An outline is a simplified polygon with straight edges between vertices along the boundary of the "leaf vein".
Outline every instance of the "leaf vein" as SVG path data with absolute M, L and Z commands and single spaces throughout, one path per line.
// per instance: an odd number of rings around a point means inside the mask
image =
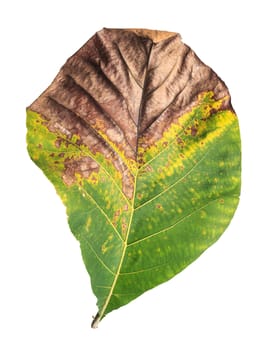
M 193 164 L 193 165 L 185 174 L 172 184 L 170 185 L 161 192 L 156 195 L 140 205 L 133 210 L 135 210 L 139 209 L 144 206 L 151 202 L 165 193 L 172 188 L 176 186 L 179 182 L 183 180 L 199 165 L 206 157 L 210 151 L 210 148 L 199 160 L 196 164 Z
M 105 212 L 97 202 L 82 186 L 78 185 L 84 193 L 96 206 L 102 214 L 107 220 L 108 222 L 111 226 L 117 235 L 120 239 L 122 242 L 123 240 L 123 239 L 119 232 L 113 224 L 108 216 Z
M 123 63 L 126 67 L 133 79 L 138 86 L 139 87 L 142 89 L 143 89 L 142 85 L 139 83 L 137 79 L 134 75 L 134 74 L 130 68 L 121 51 L 118 45 L 115 45 L 117 51 Z
M 176 61 L 170 70 L 161 82 L 160 84 L 150 91 L 148 92 L 147 97 L 149 96 L 155 92 L 162 86 L 163 86 L 170 77 L 178 63 L 177 61 Z M 188 55 L 191 50 L 188 47 L 185 56 L 183 56 L 182 60 L 183 64 L 181 66 L 183 65 Z M 174 101 L 172 99 L 171 105 Z M 165 111 L 163 110 L 160 115 Z M 176 98 L 179 95 L 176 95 L 175 100 Z M 185 82 L 184 87 L 186 84 Z M 183 91 L 182 89 L 181 91 Z
M 126 106 L 127 111 L 130 117 L 133 121 L 135 123 L 133 116 L 130 111 L 129 109 L 128 102 L 126 98 L 120 90 L 111 80 L 106 74 L 102 68 L 101 65 L 94 64 L 94 63 L 89 61 L 87 62 L 94 66 L 96 70 L 97 70 L 101 73 L 105 80 L 110 86 L 112 90 L 121 97 L 124 102 Z
M 160 267 L 165 265 L 169 263 L 167 262 L 163 262 L 165 263 L 155 265 L 151 267 L 145 269 L 141 269 L 136 271 L 126 272 L 121 273 L 121 275 L 127 275 L 136 274 L 149 271 L 152 270 L 153 270 Z
M 173 144 L 176 140 L 179 137 L 183 135 L 185 131 L 185 127 L 188 128 L 189 128 L 197 117 L 196 112 L 195 115 L 190 119 L 189 123 L 182 127 L 181 125 L 181 129 L 179 133 L 177 133 L 176 138 L 169 142 L 167 146 L 159 152 L 153 157 L 147 161 L 147 162 L 140 166 L 139 171 L 145 167 L 159 157 L 163 153 L 167 151 Z
M 61 134 L 59 132 L 58 137 L 61 139 L 74 147 L 79 150 L 79 156 L 86 155 L 88 156 L 98 164 L 112 181 L 128 204 L 130 204 L 130 200 L 129 200 L 113 177 L 107 170 L 102 163 L 98 161 L 90 151 L 89 152 L 86 146 L 84 150 L 78 145 L 77 144 L 72 142 L 67 138 Z M 54 150 L 40 149 L 41 152 L 60 153 L 70 153 L 75 154 L 75 151 L 58 150 Z M 48 98 L 52 99 L 55 102 L 60 105 L 64 108 L 67 109 L 67 108 L 51 97 Z M 97 134 L 97 137 L 101 139 L 100 135 Z M 39 149 L 39 148 L 35 146 L 34 149 Z M 109 145 L 107 146 L 111 148 Z
M 96 100 L 94 96 L 88 91 L 71 75 L 67 75 L 73 82 L 76 86 L 84 92 L 96 107 L 105 117 L 109 122 L 113 123 L 114 126 L 122 131 L 125 137 L 126 142 L 131 149 L 133 152 L 134 150 L 132 146 L 127 139 L 124 131 L 116 122 L 115 120 L 109 112 L 105 110 L 99 102 L 100 101 Z M 101 136 L 99 133 L 98 134 Z M 106 142 L 104 139 L 103 140 Z
M 93 247 L 87 239 L 85 239 L 86 242 L 90 248 L 91 249 L 98 260 L 104 267 L 107 271 L 109 271 L 112 275 L 116 275 L 115 274 L 103 261 L 99 256 Z

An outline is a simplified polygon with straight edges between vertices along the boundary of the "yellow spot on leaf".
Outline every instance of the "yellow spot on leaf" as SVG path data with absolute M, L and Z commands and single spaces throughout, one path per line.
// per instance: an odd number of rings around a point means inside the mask
M 88 231 L 91 225 L 92 220 L 90 216 L 88 216 L 86 223 L 86 230 Z
M 207 216 L 207 213 L 203 210 L 201 210 L 200 213 L 200 218 L 203 219 Z
M 106 245 L 106 242 L 103 244 L 101 249 L 103 254 L 105 254 L 107 252 L 108 248 Z
M 90 184 L 97 185 L 99 181 L 98 180 L 98 174 L 94 172 L 93 172 L 89 178 L 87 180 Z

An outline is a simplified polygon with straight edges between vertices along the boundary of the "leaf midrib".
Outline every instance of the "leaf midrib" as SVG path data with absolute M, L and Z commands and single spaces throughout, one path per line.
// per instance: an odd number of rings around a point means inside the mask
M 138 171 L 134 176 L 134 186 L 133 197 L 131 203 L 131 210 L 130 217 L 128 225 L 128 228 L 125 239 L 123 242 L 123 248 L 121 257 L 119 263 L 111 288 L 103 306 L 100 313 L 98 312 L 92 324 L 92 327 L 97 327 L 98 323 L 103 317 L 109 304 L 110 300 L 119 277 L 122 266 L 125 256 L 128 245 L 128 239 L 130 232 L 132 221 L 133 216 L 135 208 L 134 208 L 136 192 L 136 183 L 138 175 Z M 153 42 L 152 42 L 149 50 L 147 63 L 145 73 L 140 104 L 138 115 L 137 130 L 136 153 L 136 158 L 138 153 L 138 144 L 140 124 L 144 106 L 144 102 L 146 97 L 145 90 L 147 82 L 149 69 L 150 60 L 152 52 L 153 46 Z
M 136 154 L 136 159 L 137 161 L 139 142 L 140 130 L 142 117 L 144 109 L 144 103 L 146 99 L 146 90 L 148 79 L 149 68 L 150 62 L 151 57 L 154 44 L 151 40 L 151 45 L 149 49 L 147 63 L 145 68 L 145 72 L 143 85 L 141 97 L 138 114 L 137 127 L 136 149 L 135 156 Z
M 100 313 L 99 311 L 94 320 L 93 324 L 92 322 L 92 327 L 96 328 L 99 322 L 103 317 L 105 313 L 112 296 L 115 287 L 119 277 L 122 266 L 125 256 L 126 250 L 128 246 L 128 239 L 130 231 L 133 216 L 134 210 L 134 202 L 136 187 L 136 181 L 137 177 L 135 177 L 134 191 L 133 200 L 129 222 L 128 229 L 125 240 L 123 242 L 123 249 L 120 261 L 111 286 L 109 293 L 106 299 L 103 307 Z

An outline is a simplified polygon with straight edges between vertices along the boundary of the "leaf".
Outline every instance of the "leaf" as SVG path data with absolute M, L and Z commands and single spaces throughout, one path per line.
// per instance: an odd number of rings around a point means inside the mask
M 218 239 L 228 225 L 238 204 L 240 189 L 240 139 L 238 121 L 231 105 L 229 93 L 225 85 L 211 69 L 202 63 L 192 50 L 182 42 L 178 34 L 166 32 L 133 29 L 129 30 L 103 29 L 92 37 L 78 52 L 68 59 L 50 86 L 27 110 L 28 150 L 33 161 L 39 166 L 54 185 L 66 207 L 70 228 L 80 244 L 83 259 L 91 278 L 92 289 L 97 297 L 98 312 L 93 322 L 93 328 L 108 313 L 126 304 L 146 291 L 170 279 L 182 270 Z

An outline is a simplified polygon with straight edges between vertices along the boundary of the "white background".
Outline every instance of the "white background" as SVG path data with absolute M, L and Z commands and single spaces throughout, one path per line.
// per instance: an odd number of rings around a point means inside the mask
M 260 12 L 257 1 L 204 1 L 166 0 L 154 1 L 79 1 L 48 1 L 1 1 L 0 10 L 0 143 L 0 187 L 1 210 L 0 233 L 0 349 L 52 350 L 121 349 L 159 349 L 195 350 L 238 349 L 261 350 L 261 255 L 260 222 L 261 218 L 260 161 L 261 142 L 260 81 Z M 233 105 L 239 117 L 242 137 L 243 163 L 242 195 L 240 205 L 231 224 L 221 239 L 195 262 L 172 280 L 148 292 L 126 306 L 108 315 L 96 331 L 90 328 L 91 317 L 96 313 L 96 300 L 91 291 L 88 275 L 85 270 L 78 245 L 67 225 L 65 210 L 53 187 L 38 168 L 31 162 L 27 154 L 25 139 L 25 108 L 49 85 L 63 63 L 98 30 L 104 27 L 140 27 L 167 30 L 181 33 L 184 42 L 190 46 L 206 64 L 210 65 L 226 83 L 230 90 Z

